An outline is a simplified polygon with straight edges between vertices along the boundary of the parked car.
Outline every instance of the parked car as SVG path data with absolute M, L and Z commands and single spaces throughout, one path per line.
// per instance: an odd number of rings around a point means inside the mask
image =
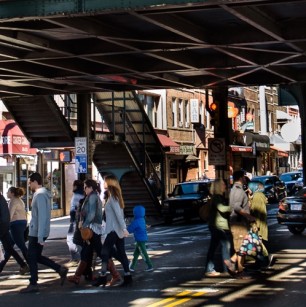
M 294 185 L 294 189 L 295 193 L 301 189 L 301 187 L 302 189 L 304 185 L 303 182 L 303 177 L 299 177 L 301 178 L 298 178 Z
M 263 184 L 264 186 L 264 193 L 268 199 L 269 202 L 278 201 L 287 196 L 286 186 L 284 182 L 280 180 L 279 176 L 273 175 L 267 175 L 265 176 L 257 176 L 252 178 L 248 185 L 251 190 L 254 191 L 254 186 L 257 186 L 259 182 Z
M 168 224 L 172 222 L 174 218 L 179 217 L 183 217 L 186 221 L 192 218 L 199 217 L 199 211 L 200 207 L 206 204 L 209 198 L 209 188 L 212 180 L 206 180 L 192 181 L 181 183 L 175 185 L 173 192 L 168 195 L 169 197 L 163 201 L 162 208 L 162 213 L 164 217 L 165 222 Z
M 279 202 L 279 208 L 277 216 L 278 223 L 282 225 L 286 225 L 291 233 L 295 234 L 299 234 L 303 232 L 306 227 L 306 187 L 301 188 L 295 195 L 287 197 L 283 199 Z
M 295 172 L 290 172 L 282 173 L 280 176 L 280 180 L 284 181 L 287 188 L 287 193 L 288 195 L 292 195 L 296 192 L 295 188 L 295 184 L 298 179 L 302 177 L 302 172 L 300 171 L 293 171 Z

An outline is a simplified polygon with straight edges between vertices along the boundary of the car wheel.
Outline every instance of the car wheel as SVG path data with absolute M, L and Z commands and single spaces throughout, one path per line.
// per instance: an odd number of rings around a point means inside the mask
M 291 233 L 296 234 L 300 234 L 304 231 L 305 227 L 306 226 L 288 226 L 288 229 Z

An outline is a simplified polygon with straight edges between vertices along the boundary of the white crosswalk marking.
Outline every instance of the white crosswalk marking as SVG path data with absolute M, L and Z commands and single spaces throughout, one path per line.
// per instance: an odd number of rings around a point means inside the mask
M 158 231 L 156 231 L 149 233 L 149 236 L 156 236 L 169 235 L 184 234 L 189 234 L 203 233 L 209 230 L 207 224 L 202 224 L 200 225 L 191 226 L 189 225 L 181 226 L 169 227 L 169 228 Z

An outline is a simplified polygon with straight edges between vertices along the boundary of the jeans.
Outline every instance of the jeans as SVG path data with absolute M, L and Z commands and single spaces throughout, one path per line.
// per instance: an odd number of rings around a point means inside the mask
M 8 229 L 7 231 L 3 233 L 4 234 L 0 237 L 1 243 L 2 241 L 3 248 L 5 252 L 5 257 L 3 261 L 1 261 L 0 266 L 0 272 L 2 271 L 5 265 L 11 256 L 13 256 L 17 263 L 22 267 L 24 267 L 26 264 L 17 252 L 13 247 L 12 242 L 11 244 L 11 239 L 10 234 Z
M 26 262 L 28 262 L 28 250 L 25 243 L 24 237 L 24 233 L 27 225 L 27 221 L 25 220 L 17 220 L 19 221 L 11 222 L 10 227 L 10 231 L 13 244 L 12 243 L 13 247 L 16 243 L 17 246 L 21 251 Z
M 43 247 L 44 246 L 38 243 L 38 238 L 36 237 L 29 236 L 28 255 L 28 262 L 30 270 L 30 284 L 32 285 L 36 285 L 38 280 L 38 263 L 42 264 L 52 269 L 57 272 L 59 272 L 61 268 L 61 266 L 50 259 L 42 255 Z M 44 240 L 46 239 L 45 237 Z
M 80 251 L 81 259 L 82 261 L 89 262 L 92 258 L 94 250 L 96 251 L 98 258 L 99 256 L 102 260 L 101 252 L 102 248 L 101 237 L 101 235 L 99 235 L 94 232 L 93 231 L 93 236 L 89 241 L 90 244 L 87 244 L 86 242 L 83 244 L 81 252 Z
M 226 260 L 230 259 L 231 253 L 232 247 L 231 249 L 232 241 L 232 235 L 230 230 L 225 230 L 209 226 L 209 229 L 211 233 L 211 237 L 210 244 L 207 255 L 206 264 L 206 272 L 211 272 L 215 270 L 214 267 L 214 263 L 213 261 L 215 252 L 219 245 L 220 243 L 221 245 L 221 249 L 223 261 Z M 226 267 L 224 263 L 223 262 L 223 267 L 224 271 L 226 271 Z
M 116 253 L 117 255 L 115 256 L 121 263 L 123 267 L 125 273 L 131 272 L 129 270 L 129 263 L 125 250 L 125 242 L 124 238 L 119 238 L 116 232 L 113 231 L 108 234 L 107 235 L 103 245 L 102 252 L 102 272 L 103 276 L 106 273 L 108 261 L 114 254 L 114 250 L 113 246 L 115 245 L 116 249 Z

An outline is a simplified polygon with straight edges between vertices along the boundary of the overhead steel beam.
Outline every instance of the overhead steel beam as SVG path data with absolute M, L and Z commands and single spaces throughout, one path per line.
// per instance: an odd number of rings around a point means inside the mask
M 28 18 L 47 17 L 55 16 L 89 14 L 112 10 L 122 10 L 131 9 L 135 10 L 146 9 L 164 9 L 169 7 L 196 6 L 200 5 L 202 6 L 228 4 L 248 3 L 249 2 L 268 3 L 277 1 L 265 0 L 235 0 L 237 1 L 228 0 L 148 0 L 98 0 L 29 0 L 25 2 L 24 0 L 17 0 L 7 1 L 3 0 L 0 5 L 0 19 Z

